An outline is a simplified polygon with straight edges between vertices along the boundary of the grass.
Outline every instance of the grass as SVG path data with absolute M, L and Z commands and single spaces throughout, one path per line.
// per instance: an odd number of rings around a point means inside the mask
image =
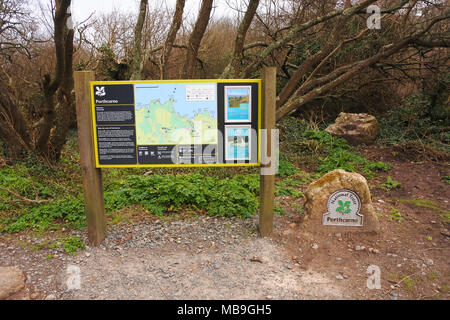
M 440 215 L 444 222 L 449 223 L 450 221 L 450 211 L 442 209 L 439 205 L 437 205 L 434 201 L 425 199 L 397 199 L 398 202 L 410 205 L 416 207 L 421 208 L 425 208 L 433 210 L 435 212 Z

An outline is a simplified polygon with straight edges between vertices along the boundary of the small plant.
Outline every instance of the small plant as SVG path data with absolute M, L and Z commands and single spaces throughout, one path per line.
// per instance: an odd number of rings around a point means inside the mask
M 286 214 L 285 210 L 280 206 L 276 206 L 278 205 L 274 206 L 274 212 L 276 215 L 285 216 Z
M 386 180 L 387 181 L 379 186 L 387 191 L 390 191 L 394 189 L 398 189 L 401 188 L 402 184 L 400 182 L 393 180 L 392 179 L 389 175 L 386 179 Z
M 407 277 L 403 278 L 403 284 L 404 284 L 407 291 L 412 291 L 414 287 L 414 281 L 410 278 L 412 277 Z
M 389 218 L 389 221 L 395 221 L 399 223 L 401 223 L 403 219 L 403 218 L 400 212 L 396 209 L 392 207 L 391 210 Z
M 445 183 L 450 184 L 450 176 L 445 176 L 440 180 L 443 181 Z
M 65 238 L 59 241 L 62 244 L 64 252 L 74 255 L 78 249 L 85 250 L 86 248 L 83 242 L 80 237 L 76 236 Z
M 436 273 L 429 273 L 427 276 L 428 279 L 431 280 L 436 280 L 438 278 L 438 274 Z
M 292 175 L 295 174 L 298 169 L 292 164 L 286 160 L 281 159 L 279 162 L 278 175 L 281 177 L 287 177 Z
M 275 191 L 275 195 L 278 196 L 291 196 L 295 198 L 298 198 L 303 196 L 303 193 L 300 192 L 295 189 L 296 188 L 290 187 L 279 187 L 277 186 Z

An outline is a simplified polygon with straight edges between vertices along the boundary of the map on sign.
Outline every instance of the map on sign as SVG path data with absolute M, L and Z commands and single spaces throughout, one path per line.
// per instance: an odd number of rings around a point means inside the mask
M 134 90 L 137 145 L 174 145 L 183 144 L 190 145 L 199 144 L 204 145 L 217 144 L 217 130 L 218 126 L 217 115 L 216 86 L 208 84 L 184 83 L 157 83 L 153 84 L 134 84 Z

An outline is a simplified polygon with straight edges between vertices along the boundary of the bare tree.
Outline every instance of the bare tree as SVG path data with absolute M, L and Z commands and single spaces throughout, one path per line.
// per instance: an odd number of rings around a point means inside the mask
M 235 41 L 233 57 L 229 64 L 225 69 L 220 78 L 227 78 L 231 76 L 238 77 L 240 73 L 242 60 L 243 60 L 243 49 L 246 36 L 259 4 L 259 0 L 250 0 L 247 10 L 239 26 L 236 37 Z
M 60 98 L 64 98 L 67 102 L 72 99 L 68 97 L 72 88 L 67 88 L 67 86 L 73 85 L 72 72 L 72 63 L 73 45 L 74 29 L 67 29 L 68 10 L 72 0 L 55 0 L 54 27 L 54 39 L 56 58 L 56 64 L 53 77 L 49 74 L 45 75 L 42 84 L 44 96 L 43 113 L 43 117 L 38 125 L 38 136 L 35 148 L 39 154 L 49 159 L 58 158 L 60 150 L 55 149 L 51 151 L 50 140 L 50 136 L 57 114 L 57 109 L 64 109 L 69 107 L 66 103 L 60 104 L 55 109 L 55 95 L 63 83 L 65 92 L 61 92 Z M 52 140 L 57 141 L 60 139 L 65 140 L 66 129 L 61 129 L 55 133 L 65 136 L 63 137 L 56 137 Z M 65 109 L 62 113 L 67 112 Z M 54 147 L 60 147 L 59 145 Z
M 30 124 L 31 119 L 25 117 L 26 112 L 19 107 L 20 101 L 12 99 L 13 95 L 2 94 L 0 104 L 0 136 L 6 143 L 10 154 L 17 156 L 23 150 L 30 152 L 34 151 L 47 160 L 58 160 L 60 152 L 65 143 L 66 136 L 70 123 L 70 115 L 73 115 L 73 80 L 72 75 L 74 30 L 67 28 L 67 21 L 70 15 L 70 0 L 56 0 L 53 4 L 54 13 L 53 17 L 54 25 L 54 46 L 56 61 L 53 75 L 45 74 L 41 83 L 41 88 L 43 97 L 39 112 L 40 120 L 34 124 Z M 12 12 L 8 22 L 17 29 L 22 21 L 18 18 L 23 15 L 23 11 L 19 11 L 18 1 L 8 0 L 7 2 L 13 5 L 3 7 Z M 4 81 L 0 81 L 2 89 L 8 86 Z M 25 35 L 25 31 L 20 31 L 19 35 Z M 16 52 L 22 52 L 17 45 Z M 31 50 L 33 46 L 28 46 L 27 51 Z M 14 28 L 8 28 L 9 32 Z
M 140 0 L 140 8 L 138 17 L 134 31 L 134 43 L 132 56 L 130 66 L 131 75 L 130 80 L 136 80 L 141 78 L 144 63 L 142 45 L 142 36 L 143 38 L 142 32 L 147 14 L 148 0 Z
M 201 41 L 208 25 L 213 4 L 213 0 L 202 0 L 200 11 L 193 29 L 190 35 L 187 43 L 187 47 L 184 60 L 184 63 L 181 75 L 183 79 L 189 79 L 193 78 L 195 73 L 196 59 L 197 59 Z
M 169 31 L 162 49 L 162 52 L 160 56 L 160 79 L 167 79 L 167 66 L 168 62 L 178 31 L 182 24 L 182 18 L 185 4 L 185 0 L 177 0 L 176 4 L 176 8 L 173 17 L 172 23 L 170 27 Z

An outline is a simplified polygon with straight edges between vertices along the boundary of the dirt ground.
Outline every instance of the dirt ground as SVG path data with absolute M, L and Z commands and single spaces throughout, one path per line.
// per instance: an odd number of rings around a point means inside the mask
M 311 234 L 302 228 L 302 216 L 288 208 L 286 216 L 275 216 L 273 237 L 262 239 L 257 234 L 257 216 L 247 220 L 187 216 L 180 219 L 158 219 L 154 217 L 143 218 L 139 211 L 129 215 L 129 222 L 109 226 L 109 236 L 100 247 L 89 247 L 73 257 L 56 249 L 33 250 L 33 246 L 51 240 L 55 233 L 39 238 L 27 233 L 3 236 L 0 240 L 0 266 L 15 265 L 27 274 L 27 288 L 10 299 L 266 299 L 449 299 L 450 274 L 449 261 L 449 210 L 450 190 L 449 185 L 441 181 L 442 177 L 450 175 L 448 164 L 400 160 L 392 149 L 371 148 L 363 150 L 368 158 L 388 162 L 393 169 L 370 181 L 373 205 L 379 217 L 381 232 L 377 234 Z M 369 289 L 367 285 L 369 265 L 380 269 L 381 289 Z M 386 191 L 379 186 L 389 176 L 403 185 L 400 189 Z M 401 223 L 391 219 L 393 208 L 402 214 Z M 86 240 L 86 232 L 62 231 L 71 235 L 79 235 Z M 79 287 L 73 276 L 79 271 Z

